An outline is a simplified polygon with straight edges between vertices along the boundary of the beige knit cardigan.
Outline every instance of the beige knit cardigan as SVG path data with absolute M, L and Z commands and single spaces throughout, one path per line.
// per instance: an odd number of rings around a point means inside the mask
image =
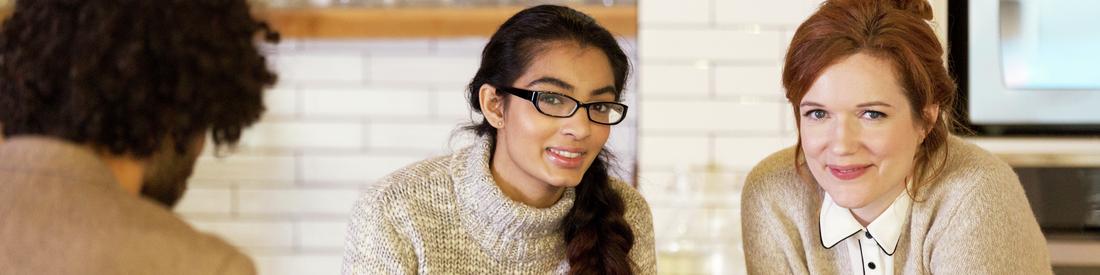
M 947 162 L 941 180 L 918 190 L 893 258 L 896 274 L 1052 274 L 1046 243 L 1016 175 L 1007 164 L 981 148 L 952 136 L 948 141 Z M 819 212 L 823 198 L 823 190 L 816 184 L 802 181 L 794 168 L 794 148 L 789 148 L 771 155 L 756 166 L 748 176 L 742 198 L 742 231 L 748 274 L 848 274 L 852 272 L 845 246 L 823 247 L 819 227 Z

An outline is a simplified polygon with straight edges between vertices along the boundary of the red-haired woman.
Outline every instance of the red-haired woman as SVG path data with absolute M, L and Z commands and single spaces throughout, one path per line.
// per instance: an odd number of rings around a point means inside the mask
M 956 96 L 956 86 L 943 65 L 942 48 L 927 20 L 932 19 L 931 8 L 924 0 L 830 0 L 797 29 L 786 58 L 782 81 L 795 113 L 800 137 L 797 145 L 773 154 L 755 167 L 747 179 L 742 206 L 744 244 L 749 274 L 855 273 L 864 274 L 1050 274 L 1051 268 L 1044 239 L 1016 176 L 1008 165 L 985 151 L 952 135 L 952 105 Z

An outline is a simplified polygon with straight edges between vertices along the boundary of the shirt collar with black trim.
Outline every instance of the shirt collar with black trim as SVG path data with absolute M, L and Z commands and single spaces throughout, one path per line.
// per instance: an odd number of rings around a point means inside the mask
M 842 241 L 865 230 L 870 233 L 876 243 L 885 254 L 892 256 L 895 251 L 906 221 L 909 216 L 909 211 L 912 201 L 906 192 L 902 192 L 887 209 L 865 228 L 859 224 L 849 209 L 838 206 L 826 192 L 820 212 L 819 229 L 822 245 L 825 249 L 830 249 Z

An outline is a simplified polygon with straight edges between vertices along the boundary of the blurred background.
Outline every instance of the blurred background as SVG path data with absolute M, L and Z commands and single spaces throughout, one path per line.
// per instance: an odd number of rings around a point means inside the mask
M 567 1 L 470 0 L 256 0 L 257 13 L 283 31 L 283 43 L 265 48 L 281 82 L 267 93 L 267 112 L 260 123 L 246 132 L 239 150 L 218 158 L 210 150 L 201 158 L 190 188 L 177 211 L 195 226 L 227 238 L 254 258 L 262 274 L 339 274 L 346 220 L 359 193 L 377 179 L 412 162 L 457 150 L 470 142 L 471 136 L 455 130 L 461 125 L 481 119 L 468 110 L 463 87 L 478 68 L 480 51 L 495 28 L 522 7 L 545 3 L 570 5 L 590 14 L 617 35 L 632 61 L 634 72 L 625 100 L 631 109 L 627 122 L 613 128 L 610 148 L 620 157 L 620 175 L 640 188 L 653 208 L 660 274 L 745 274 L 740 229 L 740 190 L 745 176 L 754 164 L 772 152 L 794 144 L 797 130 L 780 82 L 781 62 L 794 30 L 822 2 L 818 0 L 595 0 Z M 1063 202 L 1060 206 L 1036 207 L 1046 230 L 1070 233 L 1049 237 L 1056 264 L 1065 270 L 1100 267 L 1100 242 L 1094 233 L 1100 222 L 1100 139 L 1089 131 L 1053 136 L 1048 132 L 1019 136 L 1006 136 L 996 133 L 969 138 L 1019 167 L 1033 204 Z M 948 9 L 947 0 L 934 0 L 934 26 L 944 42 L 949 39 L 947 18 L 967 18 L 968 10 Z M 1060 193 L 1092 194 L 1068 203 L 1038 183 L 1055 177 L 1076 189 Z M 1077 208 L 1083 217 L 1096 214 L 1095 225 L 1085 218 L 1044 216 L 1043 211 L 1055 212 Z M 1100 118 L 1096 113 L 1078 112 L 1075 117 Z M 964 31 L 958 39 L 978 43 Z M 985 68 L 980 60 L 970 62 L 973 68 Z M 985 50 L 963 48 L 960 53 Z M 1028 2 L 1020 1 L 968 1 L 972 2 Z M 966 55 L 951 60 L 972 60 Z

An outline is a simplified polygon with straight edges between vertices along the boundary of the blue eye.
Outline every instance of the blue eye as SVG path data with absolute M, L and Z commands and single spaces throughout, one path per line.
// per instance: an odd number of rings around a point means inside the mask
M 866 111 L 863 113 L 863 117 L 874 120 L 878 120 L 886 117 L 888 116 L 884 113 L 877 111 Z
M 814 110 L 807 111 L 807 112 L 803 114 L 803 116 L 814 120 L 818 120 L 823 119 L 827 117 L 827 113 L 823 110 L 818 109 L 814 109 Z

